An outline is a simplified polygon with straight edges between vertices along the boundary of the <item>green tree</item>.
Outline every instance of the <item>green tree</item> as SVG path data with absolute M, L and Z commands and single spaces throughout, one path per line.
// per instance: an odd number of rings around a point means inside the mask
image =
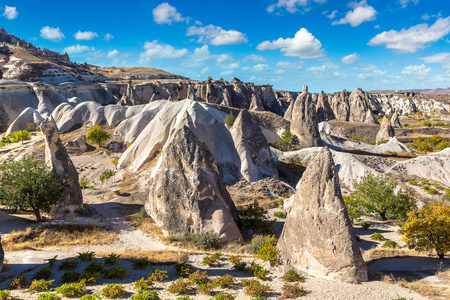
M 268 221 L 267 210 L 259 206 L 258 202 L 255 201 L 254 203 L 249 205 L 243 210 L 239 212 L 239 215 L 243 224 L 244 229 L 248 230 L 249 229 L 253 230 L 254 233 L 273 234 L 275 233 L 275 229 L 273 221 Z
M 230 114 L 225 118 L 224 122 L 229 126 L 233 126 L 234 122 L 235 122 L 235 118 L 232 111 L 230 111 Z
M 99 145 L 100 148 L 101 144 L 101 143 L 107 141 L 110 137 L 110 136 L 107 132 L 100 128 L 101 127 L 97 125 L 95 126 L 91 126 L 88 133 L 87 132 L 86 138 L 90 140 L 91 142 L 96 143 Z
M 65 179 L 55 175 L 44 162 L 29 157 L 21 160 L 9 160 L 0 164 L 0 203 L 14 209 L 30 210 L 35 214 L 37 221 L 41 221 L 41 211 L 49 212 L 51 208 L 63 195 L 66 183 Z
M 350 197 L 352 202 L 355 201 L 361 206 L 362 210 L 366 213 L 376 212 L 383 220 L 390 219 L 405 219 L 408 211 L 416 207 L 413 191 L 409 190 L 404 191 L 401 189 L 395 194 L 397 183 L 394 178 L 389 175 L 375 175 L 371 173 L 366 173 L 359 181 L 355 180 L 353 183 L 355 190 Z
M 22 142 L 22 144 L 26 141 L 31 139 L 31 136 L 29 132 L 25 130 L 21 130 L 17 132 L 14 132 L 12 136 L 13 140 L 13 142 Z
M 408 218 L 402 228 L 404 236 L 401 240 L 405 241 L 410 249 L 414 249 L 418 251 L 426 251 L 435 250 L 439 258 L 443 258 L 446 253 L 450 251 L 450 206 L 442 203 L 436 203 L 428 205 L 416 212 L 414 211 L 408 213 Z
M 290 131 L 284 131 L 282 134 L 281 138 L 278 142 L 278 148 L 283 151 L 289 151 L 293 149 L 293 145 L 294 137 Z

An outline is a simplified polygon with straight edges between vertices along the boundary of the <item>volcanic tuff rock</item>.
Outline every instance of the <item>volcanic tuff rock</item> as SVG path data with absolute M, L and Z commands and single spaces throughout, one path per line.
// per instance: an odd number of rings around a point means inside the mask
M 127 88 L 126 93 L 124 93 L 121 99 L 117 104 L 119 105 L 123 105 L 123 106 L 127 105 L 131 106 L 141 104 L 138 97 L 137 96 L 132 84 L 131 80 L 127 85 Z
M 36 124 L 40 124 L 43 120 L 42 116 L 40 114 L 37 110 L 30 107 L 28 107 L 18 116 L 8 128 L 6 132 L 6 135 L 22 130 L 26 128 L 27 124 L 32 123 Z
M 277 246 L 281 261 L 298 269 L 317 276 L 325 276 L 338 281 L 349 282 L 367 281 L 367 267 L 361 255 L 356 239 L 342 196 L 338 177 L 331 153 L 327 148 L 323 148 L 309 165 L 297 185 L 294 199 Z
M 318 125 L 315 108 L 314 102 L 311 94 L 307 93 L 302 93 L 293 104 L 290 131 L 294 134 L 299 138 L 300 147 L 304 148 L 309 147 L 313 147 L 322 146 L 322 142 L 318 129 Z
M 322 91 L 321 92 L 318 96 L 317 100 L 316 109 L 318 122 L 326 121 L 330 120 L 335 119 L 334 113 L 330 105 L 328 100 L 328 96 Z
M 68 210 L 73 212 L 82 208 L 83 202 L 82 192 L 79 183 L 78 173 L 69 156 L 59 136 L 59 132 L 56 125 L 55 121 L 50 117 L 41 124 L 41 130 L 45 137 L 45 160 L 55 174 L 66 177 L 67 183 L 64 193 L 62 197 L 55 206 L 52 213 L 57 216 L 61 216 Z
M 389 140 L 390 138 L 395 136 L 395 131 L 393 127 L 391 125 L 389 120 L 385 117 L 383 117 L 383 118 L 379 132 L 377 134 L 376 139 L 376 143 L 379 143 L 383 141 Z
M 157 224 L 163 228 L 166 233 L 174 235 L 180 235 L 187 232 L 207 232 L 211 231 L 218 234 L 221 239 L 229 241 L 242 236 L 237 225 L 239 221 L 236 208 L 222 182 L 218 168 L 210 151 L 205 143 L 198 139 L 190 128 L 195 126 L 187 115 L 185 120 L 172 134 L 164 148 L 160 157 L 151 175 L 149 196 L 145 206 L 147 212 Z
M 402 126 L 400 122 L 398 114 L 395 112 L 392 116 L 390 120 L 390 125 L 395 128 L 402 128 Z
M 378 121 L 372 112 L 371 109 L 368 109 L 365 118 L 364 123 L 375 124 L 379 125 L 379 122 Z
M 278 177 L 278 173 L 273 161 L 269 146 L 260 126 L 250 113 L 246 110 L 242 110 L 236 119 L 232 131 L 232 135 L 236 149 L 241 159 L 241 174 L 247 181 L 252 182 L 260 180 L 267 177 Z

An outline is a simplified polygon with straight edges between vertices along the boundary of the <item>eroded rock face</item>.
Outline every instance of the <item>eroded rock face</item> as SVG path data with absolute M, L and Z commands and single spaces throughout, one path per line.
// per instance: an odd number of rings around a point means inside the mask
M 399 117 L 396 111 L 392 116 L 390 121 L 390 125 L 395 128 L 402 128 L 402 126 L 400 122 Z
M 283 262 L 296 268 L 316 276 L 327 277 L 338 281 L 349 282 L 367 281 L 367 267 L 361 255 L 351 223 L 342 197 L 338 174 L 331 153 L 327 148 L 322 148 L 314 159 L 308 166 L 297 186 L 295 195 L 276 249 L 280 252 L 280 258 Z
M 3 268 L 4 256 L 4 252 L 1 242 L 1 231 L 0 233 L 0 272 L 1 272 Z
M 217 233 L 222 240 L 231 240 L 242 237 L 241 233 L 237 226 L 238 218 L 236 209 L 220 178 L 219 171 L 212 155 L 205 143 L 199 140 L 190 128 L 192 123 L 188 116 L 185 122 L 175 129 L 164 148 L 163 152 L 151 174 L 149 196 L 145 206 L 146 211 L 167 234 L 178 235 L 188 232 L 206 232 L 211 231 Z
M 58 217 L 62 216 L 67 210 L 73 212 L 82 208 L 83 202 L 82 192 L 80 187 L 78 174 L 59 136 L 59 132 L 55 122 L 51 117 L 42 122 L 40 127 L 45 139 L 45 161 L 54 173 L 61 176 L 66 176 L 68 181 L 63 195 L 53 209 L 52 214 Z
M 131 106 L 141 104 L 135 90 L 134 89 L 132 84 L 131 81 L 127 84 L 127 88 L 126 91 L 123 95 L 119 102 L 117 103 L 118 105 L 127 106 Z
M 317 117 L 319 123 L 323 121 L 327 121 L 335 119 L 335 117 L 332 109 L 330 105 L 328 100 L 328 96 L 322 91 L 321 92 L 318 96 L 316 107 Z
M 376 138 L 376 142 L 379 143 L 383 141 L 389 140 L 390 138 L 395 136 L 395 130 L 391 125 L 389 120 L 384 116 L 382 121 L 380 130 L 379 131 L 377 134 Z
M 291 120 L 290 131 L 298 137 L 301 148 L 322 146 L 322 141 L 319 133 L 315 105 L 311 94 L 307 93 L 302 93 L 293 104 Z
M 239 114 L 233 126 L 232 135 L 236 148 L 241 160 L 241 174 L 247 181 L 252 182 L 260 180 L 269 177 L 278 177 L 278 173 L 272 157 L 269 145 L 258 123 L 247 110 L 243 110 Z
M 364 123 L 375 124 L 379 124 L 378 120 L 376 118 L 372 112 L 371 109 L 368 109 L 365 118 Z

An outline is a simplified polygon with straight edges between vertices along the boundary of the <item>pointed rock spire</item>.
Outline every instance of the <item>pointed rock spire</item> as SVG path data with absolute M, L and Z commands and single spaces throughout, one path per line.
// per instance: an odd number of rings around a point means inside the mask
M 396 111 L 392 116 L 390 120 L 390 125 L 395 128 L 402 128 L 402 126 L 400 122 L 399 117 Z
M 392 137 L 396 136 L 395 135 L 395 129 L 391 126 L 390 122 L 385 115 L 383 118 L 379 132 L 377 134 L 376 138 L 376 142 L 377 144 L 383 141 L 388 140 Z
M 315 107 L 315 104 L 310 93 L 301 93 L 298 97 L 294 103 L 292 109 L 291 123 L 290 127 L 290 131 L 294 134 L 299 138 L 300 145 L 302 148 L 322 146 L 322 141 L 319 134 L 317 118 Z

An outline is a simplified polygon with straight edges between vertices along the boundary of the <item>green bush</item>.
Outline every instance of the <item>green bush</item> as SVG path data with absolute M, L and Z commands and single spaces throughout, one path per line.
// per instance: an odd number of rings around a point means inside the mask
M 115 267 L 111 269 L 106 269 L 104 272 L 104 278 L 112 279 L 117 278 L 123 279 L 123 278 L 128 272 L 128 270 L 118 266 Z
M 40 130 L 40 126 L 37 124 L 31 122 L 26 124 L 25 130 L 29 132 L 33 132 L 39 130 Z
M 269 272 L 270 271 L 268 271 L 254 261 L 253 261 L 248 268 L 249 271 L 252 272 L 255 277 L 262 280 L 268 280 L 267 274 L 268 276 Z
M 102 289 L 101 294 L 104 297 L 113 299 L 114 298 L 121 298 L 125 296 L 126 292 L 123 285 L 117 284 L 105 284 L 105 287 Z
M 159 296 L 158 291 L 154 290 L 151 291 L 147 290 L 139 290 L 136 295 L 134 295 L 130 298 L 133 300 L 161 300 L 161 298 Z
M 36 299 L 37 300 L 59 300 L 62 298 L 58 296 L 54 293 L 48 292 L 47 293 L 41 294 L 38 295 Z
M 255 235 L 248 246 L 249 251 L 254 254 L 257 254 L 259 249 L 263 246 L 266 240 L 266 236 L 260 235 Z
M 190 284 L 190 282 L 181 278 L 180 279 L 174 282 L 169 286 L 167 290 L 171 293 L 174 294 L 187 294 Z
M 52 268 L 58 260 L 57 261 L 57 257 L 59 255 L 54 256 L 54 257 L 50 259 L 46 259 L 43 261 L 47 261 L 49 264 L 49 268 Z
M 210 267 L 213 266 L 219 266 L 219 262 L 222 255 L 222 253 L 218 252 L 211 256 L 207 256 L 203 258 L 202 264 Z
M 43 279 L 39 280 L 34 280 L 31 284 L 28 290 L 28 292 L 44 292 L 48 291 L 52 289 L 52 284 L 54 281 L 55 280 L 47 281 Z
M 275 231 L 274 222 L 268 220 L 267 214 L 267 210 L 259 206 L 258 202 L 255 202 L 249 205 L 243 210 L 238 213 L 243 223 L 243 228 L 246 230 L 253 230 L 254 233 L 273 234 L 277 233 Z
M 299 297 L 307 294 L 308 292 L 302 287 L 300 287 L 298 283 L 294 284 L 291 284 L 285 283 L 282 288 L 282 295 L 280 299 L 290 299 Z
M 28 278 L 26 274 L 22 275 L 21 275 L 15 278 L 14 278 L 9 287 L 9 289 L 22 289 L 26 288 L 29 284 Z
M 149 273 L 148 279 L 152 281 L 157 281 L 161 282 L 167 279 L 168 278 L 167 271 L 168 270 L 160 269 L 155 269 L 150 275 Z
M 101 174 L 99 178 L 102 183 L 107 180 L 113 177 L 114 175 L 115 177 L 116 171 L 112 169 L 107 169 L 109 170 L 106 170 Z
M 289 131 L 284 131 L 281 136 L 280 140 L 278 142 L 278 148 L 282 151 L 289 151 L 294 150 L 294 138 L 293 134 Z
M 25 130 L 21 130 L 17 132 L 14 132 L 12 135 L 12 141 L 15 142 L 21 142 L 23 145 L 24 141 L 26 141 L 31 139 L 31 136 L 29 132 Z
M 359 201 L 358 201 L 353 197 L 344 196 L 343 199 L 346 206 L 347 211 L 352 223 L 356 220 L 360 218 L 362 213 L 361 210 L 362 210 Z
M 86 252 L 78 253 L 78 256 L 74 257 L 77 259 L 83 261 L 92 261 L 95 257 L 95 252 L 92 251 L 88 252 L 90 251 Z
M 371 223 L 366 221 L 366 223 L 365 221 L 362 225 L 362 229 L 364 230 L 368 230 L 371 226 L 372 225 Z
M 70 297 L 79 296 L 83 293 L 84 293 L 86 287 L 86 283 L 84 282 L 80 282 L 78 283 L 68 283 L 64 284 L 58 288 L 55 292 L 56 293 L 61 295 L 64 297 Z
M 271 289 L 268 285 L 260 283 L 258 280 L 254 279 L 249 279 L 251 280 L 243 280 L 242 283 L 245 288 L 244 291 L 247 295 L 249 295 L 253 297 L 265 297 L 267 293 L 271 291 Z
M 220 277 L 217 277 L 212 280 L 212 283 L 213 287 L 218 287 L 225 288 L 229 287 L 235 283 L 235 279 L 234 278 L 232 275 L 227 274 Z
M 203 250 L 212 250 L 220 248 L 221 245 L 219 236 L 216 233 L 212 232 L 201 232 L 197 233 L 185 233 L 180 239 L 181 241 L 188 242 L 192 243 L 196 247 Z
M 33 277 L 33 279 L 43 279 L 47 280 L 51 277 L 52 271 L 48 268 L 43 268 L 37 272 Z
M 79 299 L 82 300 L 99 300 L 101 299 L 101 295 L 99 293 L 95 293 L 93 294 L 88 294 L 84 295 Z
M 236 298 L 237 297 L 232 294 L 228 293 L 220 293 L 218 294 L 211 299 L 213 300 L 235 300 Z
M 142 257 L 144 258 L 136 259 L 133 263 L 133 268 L 136 269 L 144 269 L 151 265 L 153 263 L 147 258 L 149 257 Z
M 247 263 L 242 261 L 242 257 L 238 256 L 230 256 L 229 260 L 233 265 L 233 269 L 235 269 L 239 271 L 245 271 L 247 268 Z
M 100 126 L 96 125 L 98 126 L 94 126 L 90 127 L 89 131 L 86 136 L 86 138 L 90 140 L 93 143 L 97 143 L 99 146 L 100 148 L 101 144 L 101 143 L 106 142 L 110 137 L 110 136 L 107 132 L 100 128 Z
M 202 273 L 198 270 L 195 272 L 190 274 L 189 276 L 189 280 L 190 280 L 192 284 L 204 284 L 209 282 L 209 278 L 206 271 Z
M 371 239 L 373 240 L 380 241 L 385 241 L 386 239 L 382 234 L 378 233 L 375 233 L 371 235 Z
M 114 252 L 110 254 L 109 254 L 107 258 L 105 259 L 103 263 L 106 265 L 115 265 L 117 262 L 119 258 L 120 260 L 121 254 L 115 254 Z
M 413 185 L 418 185 L 418 182 L 414 180 L 412 180 L 408 182 L 408 184 Z
M 0 300 L 11 300 L 15 299 L 11 296 L 11 292 L 6 290 L 0 290 Z
M 445 194 L 444 195 L 444 199 L 448 201 L 450 201 L 450 188 L 448 188 L 444 190 Z
M 288 282 L 305 282 L 305 278 L 302 276 L 296 271 L 292 269 L 291 269 L 288 271 L 281 277 L 283 281 Z
M 385 248 L 390 248 L 395 249 L 393 248 L 398 248 L 399 246 L 397 242 L 390 240 L 386 240 L 384 244 L 381 246 Z
M 277 258 L 279 254 L 276 249 L 277 240 L 273 235 L 272 237 L 268 236 L 267 236 L 264 242 L 258 250 L 257 253 L 256 257 L 264 261 L 268 261 L 272 265 L 276 263 L 277 262 Z
M 179 263 L 174 265 L 172 268 L 173 269 L 176 271 L 177 275 L 182 276 L 188 276 L 191 271 L 192 271 L 193 267 L 192 265 L 182 262 L 184 263 Z
M 142 278 L 141 279 L 135 282 L 134 287 L 136 291 L 143 290 L 149 290 L 153 284 L 153 282 L 151 280 Z
M 286 213 L 284 212 L 278 211 L 274 213 L 274 217 L 280 218 L 282 219 L 286 219 Z
M 440 193 L 435 189 L 433 188 L 429 188 L 427 192 L 432 195 L 435 195 Z
M 231 110 L 230 113 L 227 117 L 226 117 L 224 121 L 227 125 L 231 127 L 231 125 L 232 127 L 235 121 L 235 118 Z
M 73 269 L 77 267 L 78 266 L 78 262 L 74 260 L 65 260 L 67 261 L 62 261 L 59 266 L 59 268 L 60 270 Z
M 94 273 L 98 272 L 100 273 L 104 271 L 104 267 L 102 263 L 98 262 L 93 262 L 86 266 L 83 272 L 90 273 Z
M 89 187 L 90 181 L 86 176 L 82 176 L 79 181 L 79 184 L 81 189 L 85 189 Z
M 62 283 L 68 283 L 77 282 L 80 278 L 81 274 L 77 272 L 72 271 L 68 271 L 63 274 L 60 279 Z

